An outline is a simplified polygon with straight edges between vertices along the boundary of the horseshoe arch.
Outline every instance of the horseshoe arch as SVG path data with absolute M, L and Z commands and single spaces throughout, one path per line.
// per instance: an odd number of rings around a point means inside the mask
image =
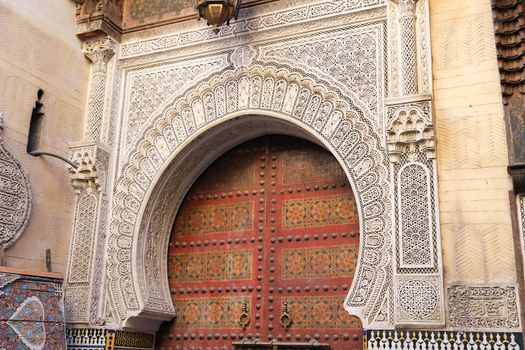
M 297 70 L 281 67 L 253 65 L 214 74 L 205 82 L 191 89 L 164 110 L 152 125 L 148 126 L 129 153 L 117 184 L 113 201 L 112 220 L 108 241 L 107 284 L 112 309 L 119 325 L 125 328 L 156 331 L 161 322 L 170 319 L 175 315 L 168 284 L 167 267 L 167 253 L 172 224 L 181 201 L 194 180 L 220 155 L 243 141 L 269 133 L 282 133 L 306 138 L 321 145 L 330 151 L 340 163 L 352 185 L 359 210 L 361 238 L 358 262 L 353 284 L 345 301 L 345 309 L 360 318 L 364 327 L 369 328 L 380 319 L 384 322 L 392 322 L 390 312 L 392 284 L 391 259 L 391 237 L 388 156 L 381 142 L 381 136 L 374 130 L 368 114 L 356 97 L 331 83 Z

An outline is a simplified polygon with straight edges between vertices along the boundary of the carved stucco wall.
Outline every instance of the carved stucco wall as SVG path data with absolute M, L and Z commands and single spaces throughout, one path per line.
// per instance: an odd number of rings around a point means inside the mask
M 181 198 L 199 173 L 221 153 L 244 140 L 269 132 L 282 132 L 310 139 L 327 147 L 340 162 L 354 186 L 361 213 L 362 251 L 354 284 L 345 305 L 361 317 L 364 325 L 373 327 L 412 326 L 444 326 L 446 306 L 458 321 L 452 327 L 483 328 L 515 328 L 516 300 L 512 272 L 479 281 L 476 270 L 452 277 L 460 261 L 469 261 L 474 254 L 486 260 L 484 252 L 469 252 L 470 244 L 458 242 L 472 232 L 459 236 L 448 232 L 459 227 L 450 224 L 451 218 L 464 212 L 449 207 L 450 196 L 461 194 L 461 201 L 466 201 L 465 191 L 448 190 L 447 185 L 459 186 L 468 182 L 449 180 L 469 162 L 449 163 L 462 149 L 447 149 L 446 115 L 456 104 L 447 102 L 438 75 L 442 73 L 448 87 L 460 85 L 475 72 L 467 70 L 456 76 L 440 64 L 453 61 L 455 46 L 457 31 L 438 31 L 452 20 L 434 9 L 436 29 L 429 26 L 428 4 L 425 0 L 396 2 L 347 0 L 302 2 L 284 0 L 260 7 L 216 34 L 194 21 L 123 36 L 122 44 L 92 43 L 108 61 L 93 61 L 90 103 L 101 118 L 96 138 L 105 145 L 91 144 L 83 154 L 82 145 L 72 146 L 72 157 L 86 163 L 96 181 L 96 169 L 104 168 L 103 187 L 95 182 L 84 196 L 96 195 L 101 209 L 86 227 L 75 228 L 75 234 L 97 243 L 97 249 L 107 249 L 108 256 L 90 254 L 84 267 L 92 282 L 71 282 L 69 312 L 78 323 L 95 323 L 105 321 L 107 325 L 153 331 L 159 322 L 174 316 L 166 276 L 166 254 L 170 228 Z M 450 307 L 466 301 L 481 304 L 496 297 L 508 307 L 497 323 L 484 323 L 484 318 Z M 449 305 L 445 306 L 441 263 L 440 228 L 448 241 L 445 265 L 449 295 Z M 437 102 L 438 141 L 442 139 L 444 150 L 435 155 L 432 98 L 433 91 L 442 99 Z M 493 173 L 502 182 L 501 169 L 492 163 L 482 164 L 482 155 L 469 174 L 477 174 L 481 168 Z M 464 27 L 462 34 L 471 30 L 485 32 L 483 20 L 480 27 L 460 20 L 479 7 L 465 5 L 468 10 L 456 18 Z M 488 249 L 501 249 L 493 256 L 506 262 L 506 245 L 487 235 Z M 437 79 L 431 84 L 430 29 L 434 41 Z M 447 190 L 440 189 L 441 203 L 446 209 L 439 220 L 437 185 L 438 160 L 440 180 Z M 484 213 L 461 220 L 462 225 L 477 228 L 478 218 L 489 216 Z M 482 98 L 458 110 L 485 109 Z M 404 216 L 409 211 L 424 214 L 413 224 Z M 484 286 L 497 280 L 510 284 L 500 290 Z M 498 139 L 497 123 L 487 129 L 487 138 Z M 99 149 L 110 154 L 109 163 L 96 160 Z M 466 45 L 470 61 L 482 49 Z M 496 199 L 505 190 L 486 184 Z M 472 138 L 480 150 L 484 137 L 476 133 Z M 498 81 L 489 73 L 484 81 L 491 86 Z M 454 142 L 469 142 L 462 134 L 452 138 Z M 93 74 L 103 70 L 105 85 Z M 450 1 L 442 1 L 446 9 L 455 8 Z M 472 133 L 465 128 L 450 133 Z M 108 232 L 98 222 L 110 223 Z M 505 228 L 498 238 L 505 242 Z M 75 311 L 77 300 L 84 308 Z
M 46 249 L 51 249 L 52 269 L 57 272 L 64 272 L 67 261 L 67 255 L 73 217 L 75 195 L 71 190 L 69 177 L 64 163 L 52 158 L 33 158 L 25 152 L 32 110 L 35 105 L 39 88 L 44 90 L 44 129 L 41 144 L 45 150 L 67 156 L 69 142 L 79 138 L 82 125 L 82 118 L 85 101 L 86 80 L 89 66 L 79 47 L 80 41 L 75 37 L 74 3 L 55 0 L 40 2 L 23 0 L 18 1 L 0 1 L 0 108 L 5 124 L 1 137 L 5 146 L 20 163 L 31 184 L 32 200 L 33 204 L 28 224 L 18 240 L 6 250 L 5 262 L 7 266 L 37 271 L 46 271 Z M 0 201 L 4 204 L 8 201 L 3 197 Z M 16 175 L 18 182 L 23 178 Z
M 160 314 L 173 312 L 165 278 L 165 254 L 170 225 L 182 193 L 191 183 L 191 176 L 174 176 L 173 171 L 185 174 L 188 166 L 202 168 L 203 164 L 193 161 L 182 168 L 171 166 L 173 170 L 157 171 L 173 163 L 175 158 L 186 156 L 200 158 L 198 154 L 185 154 L 184 144 L 206 131 L 223 120 L 238 116 L 239 124 L 250 119 L 244 114 L 269 115 L 299 126 L 294 128 L 324 144 L 338 157 L 357 189 L 361 204 L 364 258 L 359 272 L 364 279 L 353 284 L 357 292 L 348 299 L 348 306 L 361 306 L 363 315 L 369 322 L 373 320 L 375 300 L 387 291 L 389 276 L 388 257 L 383 253 L 388 250 L 389 237 L 383 233 L 388 231 L 388 200 L 386 196 L 387 176 L 384 153 L 379 149 L 380 138 L 358 103 L 319 79 L 312 79 L 301 72 L 284 68 L 278 69 L 267 63 L 264 67 L 256 65 L 212 76 L 209 82 L 199 86 L 164 111 L 141 139 L 137 148 L 131 152 L 117 188 L 110 241 L 109 282 L 113 291 L 120 291 L 122 295 L 112 294 L 121 317 L 125 315 L 125 310 L 141 310 Z M 287 130 L 267 121 L 266 126 L 246 125 L 253 131 L 240 133 L 234 129 L 226 135 L 238 133 L 237 141 L 252 137 L 254 132 Z M 223 151 L 233 145 L 222 138 L 202 137 L 215 143 L 199 149 L 212 153 L 210 147 Z M 123 270 L 138 274 L 140 290 L 126 288 L 128 276 L 117 273 Z M 129 256 L 137 256 L 136 260 L 119 260 L 116 255 L 131 244 L 138 247 L 137 253 L 129 252 Z M 142 213 L 138 204 L 150 197 L 148 206 Z M 142 222 L 141 228 L 132 229 L 133 222 Z M 172 179 L 173 184 L 162 184 L 164 178 Z M 144 159 L 144 154 L 151 154 L 151 160 Z M 158 181 L 152 183 L 153 176 L 161 177 Z M 171 204 L 166 198 L 174 198 Z M 180 192 L 173 195 L 170 190 Z
M 106 290 L 112 291 L 100 296 L 110 302 L 97 302 L 106 308 L 97 312 L 131 328 L 136 327 L 135 318 L 167 319 L 174 314 L 167 288 L 162 244 L 167 244 L 170 223 L 178 205 L 176 195 L 167 209 L 160 208 L 157 194 L 177 190 L 178 197 L 182 196 L 197 174 L 219 154 L 244 139 L 256 136 L 248 130 L 279 132 L 284 130 L 316 140 L 333 149 L 362 193 L 362 209 L 365 253 L 361 267 L 362 282 L 348 303 L 361 308 L 367 322 L 372 322 L 380 307 L 392 305 L 377 298 L 390 294 L 391 279 L 388 254 L 389 235 L 388 200 L 385 196 L 388 178 L 382 145 L 385 125 L 382 114 L 385 91 L 386 14 L 383 8 L 350 14 L 326 25 L 321 21 L 313 22 L 320 32 L 306 36 L 299 35 L 285 45 L 278 42 L 238 48 L 212 54 L 207 46 L 197 47 L 191 59 L 177 58 L 173 51 L 163 58 L 154 53 L 165 51 L 141 42 L 121 45 L 120 54 L 107 63 L 107 84 L 123 82 L 120 106 L 112 105 L 111 99 L 93 98 L 100 90 L 91 90 L 90 101 L 98 100 L 96 109 L 102 117 L 101 125 L 114 125 L 105 136 L 103 126 L 100 141 L 119 148 L 114 159 L 116 166 L 116 184 L 108 249 Z M 248 125 L 239 125 L 223 132 L 219 139 L 209 136 L 201 139 L 214 140 L 214 150 L 201 162 L 175 167 L 179 157 L 201 158 L 197 152 L 189 153 L 188 142 L 209 129 L 211 134 L 218 133 L 211 128 L 221 117 L 226 120 L 237 115 L 241 121 L 250 119 L 245 114 L 271 115 L 287 122 L 255 120 Z M 327 2 L 301 7 L 296 11 L 303 12 L 314 20 L 326 13 L 338 13 L 366 6 L 342 2 Z M 72 280 L 66 291 L 66 307 L 72 318 L 85 319 L 86 308 L 78 314 L 68 306 L 75 306 L 90 291 Z M 284 12 L 262 14 L 260 23 L 271 28 L 282 26 L 292 37 L 301 33 L 281 20 L 291 11 L 284 6 Z M 307 47 L 306 42 L 317 42 L 316 46 L 304 54 L 311 60 L 299 65 L 293 54 Z M 75 236 L 93 235 L 94 220 L 90 226 L 75 231 Z M 342 57 L 330 57 L 329 51 L 341 46 L 347 47 Z M 179 184 L 164 184 L 163 177 L 181 180 Z M 123 76 L 116 70 L 118 57 L 122 58 Z M 215 85 L 200 85 L 211 77 Z M 383 182 L 384 186 L 373 185 L 375 181 Z M 353 163 L 361 165 L 356 169 L 351 169 Z M 150 210 L 158 214 L 148 217 Z M 220 123 L 219 130 L 229 123 Z M 172 176 L 173 171 L 184 176 Z M 162 38 L 161 43 L 172 44 Z M 152 233 L 163 235 L 157 239 Z M 198 29 L 205 34 L 209 29 Z M 187 108 L 181 101 L 188 100 Z
M 517 310 L 509 305 L 516 304 L 517 298 L 513 243 L 509 207 L 508 192 L 512 187 L 507 171 L 507 151 L 503 115 L 503 111 L 490 4 L 490 0 L 477 0 L 468 2 L 431 0 L 431 21 L 434 70 L 434 93 L 439 171 L 439 186 L 445 282 L 448 293 L 450 326 L 458 328 L 494 327 L 498 328 L 515 327 L 519 325 Z M 477 318 L 469 316 L 469 310 L 475 309 L 484 310 Z M 507 318 L 507 323 L 500 320 Z

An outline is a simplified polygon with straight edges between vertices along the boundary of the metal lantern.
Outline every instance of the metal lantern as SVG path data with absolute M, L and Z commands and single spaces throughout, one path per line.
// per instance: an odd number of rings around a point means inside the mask
M 229 25 L 229 21 L 233 18 L 237 18 L 238 6 L 241 0 L 202 0 L 198 2 L 197 8 L 199 15 L 199 19 L 203 18 L 207 20 L 207 24 L 215 27 L 214 32 L 217 34 L 219 31 L 219 27 L 226 23 Z

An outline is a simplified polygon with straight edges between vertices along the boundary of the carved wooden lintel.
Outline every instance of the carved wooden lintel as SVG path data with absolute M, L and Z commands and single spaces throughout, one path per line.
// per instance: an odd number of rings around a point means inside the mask
M 525 194 L 525 163 L 516 163 L 508 166 L 508 172 L 510 176 L 511 174 L 513 185 L 513 189 L 516 194 Z

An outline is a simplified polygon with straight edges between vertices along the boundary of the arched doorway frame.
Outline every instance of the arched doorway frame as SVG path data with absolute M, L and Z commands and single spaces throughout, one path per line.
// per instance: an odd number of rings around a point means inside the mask
M 283 133 L 310 139 L 328 149 L 340 163 L 352 185 L 359 210 L 361 238 L 359 258 L 353 285 L 345 301 L 345 309 L 360 318 L 365 328 L 370 326 L 379 312 L 384 312 L 384 305 L 388 309 L 392 283 L 391 260 L 391 237 L 388 157 L 380 136 L 372 127 L 371 117 L 358 99 L 349 92 L 341 90 L 337 85 L 289 67 L 251 65 L 216 73 L 205 82 L 192 88 L 164 109 L 153 125 L 148 126 L 128 156 L 117 184 L 114 198 L 108 252 L 107 276 L 110 301 L 122 326 L 130 329 L 155 330 L 162 321 L 175 316 L 167 279 L 167 248 L 172 224 L 180 202 L 195 179 L 214 159 L 239 143 L 266 133 Z

